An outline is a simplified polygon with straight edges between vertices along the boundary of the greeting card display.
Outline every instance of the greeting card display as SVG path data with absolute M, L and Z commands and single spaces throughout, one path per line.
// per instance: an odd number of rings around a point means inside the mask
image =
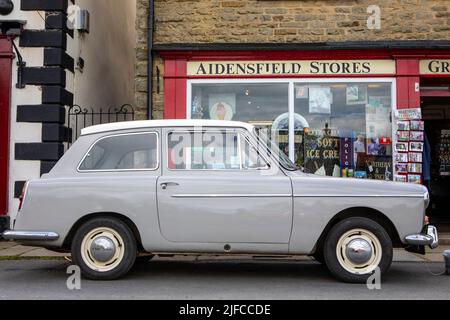
M 424 132 L 422 131 L 410 131 L 410 141 L 424 141 Z
M 395 144 L 395 151 L 398 152 L 408 152 L 408 143 L 406 142 L 399 142 Z
M 408 121 L 398 121 L 398 130 L 401 131 L 409 131 L 410 129 L 410 122 Z
M 423 152 L 424 145 L 423 142 L 410 142 L 409 147 L 409 151 L 412 152 Z
M 421 182 L 421 175 L 419 174 L 408 174 L 408 182 L 411 183 L 420 184 Z
M 410 132 L 408 131 L 398 131 L 397 134 L 397 140 L 400 142 L 408 142 L 410 138 Z
M 399 182 L 407 182 L 407 176 L 405 175 L 395 175 L 394 180 L 394 181 Z
M 420 153 L 416 153 L 412 152 L 408 154 L 408 160 L 406 161 L 417 163 L 421 163 L 422 161 L 422 155 L 424 154 Z
M 408 163 L 408 172 L 411 173 L 422 173 L 422 164 L 420 163 Z
M 408 171 L 408 163 L 396 163 L 395 167 L 395 171 L 399 173 L 407 173 Z
M 418 120 L 414 120 L 410 121 L 410 129 L 408 130 L 420 131 L 424 131 L 424 121 Z
M 420 113 L 407 111 L 400 111 L 396 113 L 398 121 L 397 122 L 397 130 L 396 135 L 397 139 L 394 145 L 394 153 L 395 169 L 394 180 L 400 182 L 421 183 L 421 178 L 423 157 L 424 139 L 424 121 L 421 120 Z
M 398 153 L 394 155 L 394 160 L 397 162 L 406 162 L 410 161 L 408 159 L 408 153 Z
M 439 160 L 439 174 L 442 176 L 450 176 L 450 130 L 441 130 L 441 140 L 440 140 L 438 156 Z

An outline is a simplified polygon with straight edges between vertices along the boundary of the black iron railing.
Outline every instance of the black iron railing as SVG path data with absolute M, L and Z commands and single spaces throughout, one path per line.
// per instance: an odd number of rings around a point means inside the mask
M 79 138 L 82 129 L 94 125 L 118 122 L 123 121 L 135 121 L 135 112 L 133 106 L 129 104 L 125 104 L 118 108 L 110 107 L 106 112 L 101 109 L 95 110 L 92 108 L 84 108 L 78 105 L 75 105 L 68 110 L 67 117 L 67 124 L 69 128 L 70 136 L 68 140 L 69 146 Z

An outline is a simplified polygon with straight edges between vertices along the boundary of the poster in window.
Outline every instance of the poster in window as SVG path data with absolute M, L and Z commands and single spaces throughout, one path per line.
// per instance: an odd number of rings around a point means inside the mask
M 209 94 L 209 111 L 210 119 L 215 120 L 232 120 L 234 115 L 236 111 L 236 94 L 232 93 L 228 94 Z
M 331 114 L 332 94 L 330 87 L 309 87 L 309 113 L 326 114 Z
M 366 105 L 366 130 L 367 138 L 372 139 L 372 138 L 389 137 L 392 135 L 391 124 L 390 117 L 391 113 L 389 105 L 383 103 L 386 97 L 369 97 L 368 102 Z
M 348 85 L 346 88 L 346 104 L 349 105 L 363 105 L 367 103 L 367 86 L 363 85 L 355 85 L 351 84 L 353 85 Z
M 341 176 L 340 163 L 340 138 L 328 135 L 319 136 L 317 135 L 306 135 L 304 139 L 304 155 L 305 163 L 304 161 L 305 172 L 312 173 L 320 175 L 340 177 Z
M 364 161 L 368 179 L 384 180 L 392 180 L 392 161 L 391 157 L 387 156 L 376 156 L 366 155 L 365 159 L 360 159 Z
M 295 89 L 295 95 L 296 99 L 307 99 L 309 97 L 308 86 L 296 86 Z

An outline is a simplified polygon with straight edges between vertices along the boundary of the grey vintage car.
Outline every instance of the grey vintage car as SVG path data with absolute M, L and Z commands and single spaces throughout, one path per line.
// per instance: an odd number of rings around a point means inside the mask
M 239 254 L 280 256 L 309 255 L 324 263 L 335 277 L 346 282 L 364 282 L 378 267 L 382 274 L 391 264 L 394 247 L 403 247 L 416 252 L 422 251 L 426 245 L 435 248 L 438 243 L 436 228 L 425 223 L 425 210 L 429 201 L 427 189 L 420 185 L 369 180 L 324 177 L 302 173 L 275 145 L 269 143 L 249 124 L 237 122 L 192 120 L 164 120 L 127 122 L 95 126 L 84 129 L 80 137 L 51 171 L 40 179 L 27 182 L 23 191 L 19 212 L 2 234 L 3 238 L 60 251 L 71 251 L 73 262 L 80 267 L 85 277 L 92 279 L 115 279 L 125 275 L 139 257 L 163 254 Z

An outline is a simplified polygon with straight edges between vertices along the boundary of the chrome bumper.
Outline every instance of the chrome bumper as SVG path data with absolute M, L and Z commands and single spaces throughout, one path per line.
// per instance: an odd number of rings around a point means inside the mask
M 405 239 L 406 242 L 411 245 L 428 245 L 431 249 L 435 249 L 439 245 L 437 229 L 433 226 L 428 224 L 425 228 L 424 233 L 408 235 Z
M 43 241 L 51 241 L 59 239 L 59 234 L 58 234 L 54 232 L 46 232 L 24 231 L 16 231 L 8 230 L 3 232 L 0 236 L 4 238 L 6 240 L 20 240 Z

